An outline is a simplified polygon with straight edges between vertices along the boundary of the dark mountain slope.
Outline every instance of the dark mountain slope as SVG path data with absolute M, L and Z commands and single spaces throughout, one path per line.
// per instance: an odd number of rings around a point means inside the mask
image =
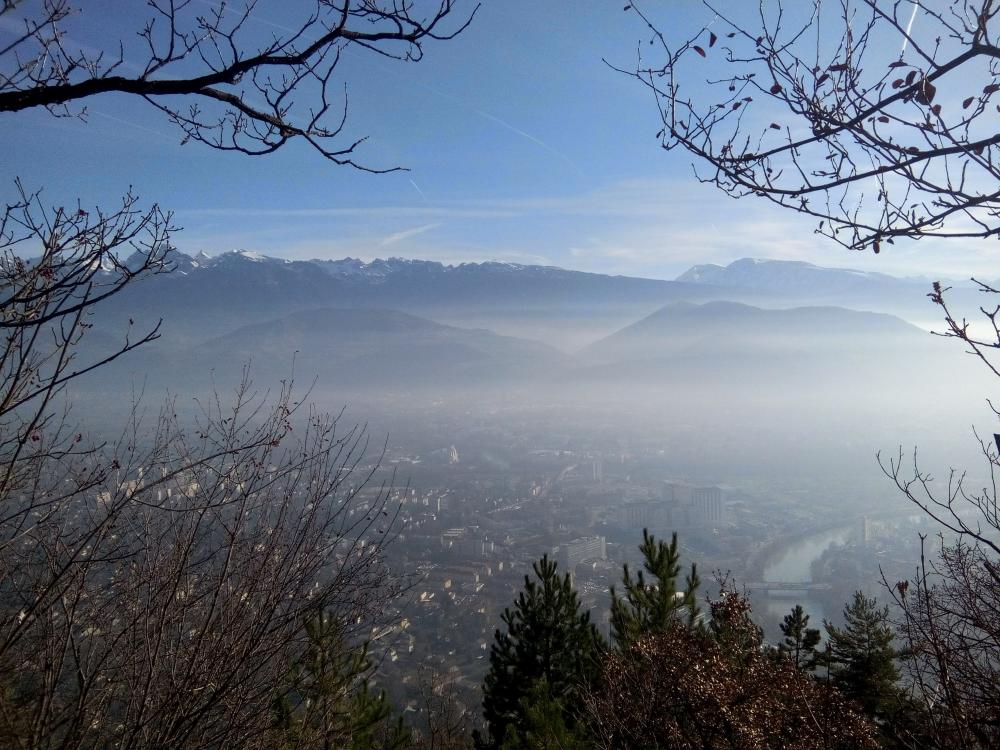
M 185 346 L 218 336 L 245 324 L 263 322 L 298 311 L 324 307 L 396 309 L 461 326 L 471 325 L 528 338 L 541 338 L 568 349 L 625 324 L 671 301 L 717 299 L 721 294 L 710 285 L 595 274 L 548 267 L 493 263 L 474 263 L 448 266 L 433 262 L 392 259 L 367 263 L 346 259 L 342 261 L 288 261 L 236 251 L 211 258 L 176 255 L 177 272 L 146 279 L 108 301 L 102 312 L 107 323 L 164 320 L 163 336 Z
M 924 341 L 926 334 L 902 320 L 886 314 L 854 311 L 835 307 L 811 307 L 780 309 L 764 309 L 733 302 L 711 302 L 701 305 L 682 303 L 669 305 L 588 347 L 582 354 L 591 361 L 639 360 L 700 353 L 720 356 L 741 353 L 761 356 L 780 351 L 800 353 L 811 351 L 821 352 L 887 350 L 916 345 Z
M 236 384 L 245 363 L 251 362 L 255 381 L 273 384 L 293 374 L 302 383 L 316 382 L 322 388 L 339 387 L 351 392 L 385 389 L 421 391 L 431 388 L 474 387 L 544 378 L 569 366 L 569 357 L 537 342 L 501 336 L 489 331 L 450 327 L 397 311 L 365 309 L 322 308 L 294 313 L 271 321 L 247 325 L 194 346 L 174 350 L 156 342 L 115 369 L 119 377 L 128 373 L 144 373 L 153 387 L 168 387 L 176 383 L 193 384 L 201 391 L 211 382 L 224 389 Z

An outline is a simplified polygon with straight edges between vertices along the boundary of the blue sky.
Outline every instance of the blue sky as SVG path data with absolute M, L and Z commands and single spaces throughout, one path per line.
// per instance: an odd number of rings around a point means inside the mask
M 42 111 L 0 116 L 4 174 L 20 176 L 29 187 L 44 187 L 49 201 L 108 202 L 132 185 L 147 200 L 172 210 L 180 227 L 174 243 L 187 252 L 245 249 L 288 258 L 416 257 L 453 262 L 495 260 L 551 264 L 591 271 L 671 278 L 697 262 L 724 263 L 743 256 L 782 258 L 896 273 L 955 276 L 992 272 L 986 243 L 908 243 L 878 257 L 848 252 L 813 233 L 811 222 L 756 201 L 734 201 L 693 179 L 689 158 L 659 149 L 657 113 L 647 91 L 603 63 L 602 57 L 628 68 L 645 37 L 642 26 L 616 2 L 486 0 L 470 29 L 453 41 L 426 45 L 426 59 L 418 64 L 395 63 L 358 50 L 347 57 L 341 71 L 350 94 L 349 133 L 369 136 L 360 158 L 371 166 L 404 165 L 409 172 L 375 176 L 333 166 L 303 144 L 260 158 L 218 153 L 198 144 L 179 145 L 180 135 L 147 104 L 118 95 L 90 100 L 88 122 L 54 118 Z M 136 27 L 117 1 L 90 2 L 84 43 L 131 33 Z M 671 21 L 680 29 L 696 29 L 709 20 L 694 2 L 670 0 Z M 254 22 L 262 27 L 282 21 L 281 3 L 261 2 Z

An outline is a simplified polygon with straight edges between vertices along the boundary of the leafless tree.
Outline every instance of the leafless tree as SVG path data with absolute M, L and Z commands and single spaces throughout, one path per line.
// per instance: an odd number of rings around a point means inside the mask
M 890 589 L 900 612 L 899 629 L 908 646 L 905 663 L 910 677 L 924 699 L 924 711 L 915 717 L 924 725 L 917 730 L 931 747 L 982 749 L 996 747 L 1000 739 L 1000 727 L 997 719 L 1000 700 L 997 679 L 1000 674 L 1000 627 L 996 624 L 1000 610 L 1000 582 L 995 554 L 977 539 L 966 536 L 956 541 L 939 540 L 932 551 L 926 538 L 917 572 L 912 580 L 896 582 Z
M 908 646 L 906 665 L 926 704 L 927 736 L 940 748 L 990 748 L 1000 742 L 1000 556 L 1000 439 L 979 440 L 988 480 L 980 487 L 971 486 L 967 474 L 951 469 L 943 486 L 913 458 L 907 462 L 902 452 L 881 461 L 882 468 L 906 497 L 938 523 L 943 532 L 933 546 L 924 537 L 921 558 L 915 576 L 910 581 L 885 582 L 900 610 L 900 629 Z M 943 334 L 957 339 L 995 375 L 1000 376 L 996 355 L 1000 348 L 1000 329 L 996 320 L 1000 306 L 980 309 L 989 324 L 987 335 L 977 335 L 969 322 L 953 311 L 946 298 L 947 289 L 935 283 L 931 298 L 942 309 L 947 327 Z M 992 295 L 999 292 L 991 284 L 979 283 L 980 292 Z
M 473 746 L 472 736 L 474 727 L 473 712 L 464 705 L 462 696 L 456 686 L 453 677 L 430 670 L 421 670 L 418 677 L 418 709 L 420 718 L 413 744 L 414 748 L 421 750 L 470 750 Z
M 658 633 L 641 637 L 624 649 L 608 651 L 603 661 L 602 680 L 585 698 L 586 719 L 598 748 L 649 747 L 732 749 L 767 748 L 878 748 L 877 728 L 837 691 L 808 676 L 786 659 L 776 659 L 764 649 L 759 628 L 752 622 L 748 599 L 733 590 L 725 590 L 711 603 L 712 628 L 689 627 L 679 622 Z
M 3 338 L 0 359 L 0 496 L 8 496 L 15 487 L 30 487 L 39 475 L 49 471 L 48 463 L 83 453 L 82 436 L 67 433 L 65 421 L 56 426 L 58 397 L 71 381 L 158 337 L 158 323 L 139 335 L 129 329 L 122 343 L 93 360 L 81 361 L 77 346 L 90 325 L 91 308 L 137 278 L 170 270 L 167 256 L 171 217 L 156 206 L 142 210 L 135 195 L 128 195 L 113 212 L 87 211 L 80 206 L 46 212 L 39 194 L 29 194 L 19 182 L 17 200 L 7 207 L 0 221 L 0 322 Z M 125 250 L 129 258 L 118 257 Z M 24 258 L 37 252 L 31 261 Z
M 756 196 L 818 219 L 817 231 L 852 249 L 874 249 L 897 238 L 948 237 L 989 237 L 1000 235 L 1000 138 L 994 126 L 1000 88 L 999 5 L 993 0 L 814 0 L 809 3 L 760 2 L 756 8 L 707 2 L 702 3 L 713 20 L 692 36 L 680 37 L 642 3 L 625 5 L 648 26 L 649 46 L 640 46 L 636 68 L 625 70 L 652 91 L 662 120 L 658 135 L 665 150 L 683 149 L 695 157 L 697 176 L 734 197 Z
M 147 426 L 138 403 L 128 426 L 115 441 L 94 445 L 59 403 L 62 390 L 76 378 L 155 338 L 156 326 L 92 360 L 77 360 L 92 308 L 127 284 L 168 267 L 169 218 L 154 207 L 143 212 L 131 195 L 115 213 L 41 209 L 38 196 L 24 194 L 6 215 L 0 264 L 4 337 L 0 432 L 0 739 L 9 747 L 264 747 L 273 725 L 270 711 L 289 669 L 307 645 L 305 622 L 319 614 L 337 619 L 346 642 L 366 638 L 401 584 L 387 569 L 381 552 L 394 531 L 395 512 L 387 491 L 361 494 L 378 464 L 366 457 L 367 440 L 362 429 L 338 430 L 338 420 L 307 409 L 285 382 L 272 399 L 254 390 L 247 375 L 231 406 L 219 398 L 204 405 L 192 423 L 185 422 L 171 402 Z M 14 250 L 29 242 L 44 250 L 38 258 L 26 263 Z
M 396 167 L 372 168 L 355 161 L 355 151 L 365 138 L 347 138 L 344 132 L 348 100 L 337 79 L 343 55 L 358 50 L 401 61 L 420 61 L 426 41 L 451 39 L 471 22 L 475 8 L 452 24 L 454 0 L 314 0 L 304 3 L 268 5 L 251 0 L 244 3 L 149 0 L 149 17 L 133 38 L 109 38 L 96 47 L 76 41 L 73 35 L 81 13 L 69 0 L 46 0 L 36 3 L 2 0 L 0 16 L 20 31 L 0 52 L 0 113 L 13 113 L 42 106 L 57 116 L 86 116 L 85 100 L 106 93 L 127 94 L 147 101 L 180 129 L 184 141 L 198 141 L 216 149 L 257 155 L 271 153 L 293 140 L 305 141 L 329 161 L 370 171 L 390 171 Z
M 370 486 L 379 463 L 362 428 L 342 426 L 339 418 L 314 412 L 285 381 L 273 394 L 255 389 L 248 373 L 230 401 L 218 395 L 189 420 L 172 401 L 150 418 L 136 396 L 130 422 L 116 439 L 96 440 L 74 421 L 66 388 L 158 336 L 159 324 L 130 321 L 122 336 L 94 345 L 94 313 L 104 300 L 145 277 L 170 270 L 171 216 L 156 205 L 144 209 L 131 193 L 114 210 L 50 208 L 19 182 L 0 223 L 0 685 L 0 746 L 22 748 L 249 748 L 275 745 L 276 707 L 296 685 L 289 677 L 310 647 L 308 623 L 329 622 L 349 650 L 392 624 L 389 603 L 404 584 L 389 571 L 383 553 L 394 532 L 397 509 L 386 487 Z M 347 94 L 333 95 L 340 57 L 353 48 L 400 60 L 419 60 L 426 40 L 449 38 L 467 26 L 471 13 L 446 30 L 452 0 L 429 3 L 426 12 L 407 0 L 324 0 L 281 8 L 278 24 L 250 2 L 239 9 L 228 3 L 152 0 L 136 39 L 109 40 L 104 48 L 81 44 L 74 35 L 79 13 L 65 0 L 25 3 L 3 0 L 0 11 L 5 27 L 22 29 L 0 52 L 0 112 L 5 116 L 40 106 L 57 116 L 86 116 L 86 101 L 105 93 L 127 94 L 150 103 L 181 129 L 182 137 L 225 151 L 265 155 L 298 138 L 337 164 L 375 171 L 353 159 L 360 140 L 343 140 Z M 322 732 L 295 747 L 336 745 L 351 739 Z

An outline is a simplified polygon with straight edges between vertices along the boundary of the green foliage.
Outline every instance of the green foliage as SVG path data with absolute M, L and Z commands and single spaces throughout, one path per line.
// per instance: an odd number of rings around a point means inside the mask
M 784 638 L 778 647 L 779 652 L 787 656 L 798 669 L 810 670 L 815 668 L 817 657 L 816 649 L 821 639 L 820 629 L 808 628 L 809 616 L 804 611 L 801 605 L 795 605 L 789 614 L 785 616 L 780 626 Z
M 409 735 L 400 718 L 394 718 L 392 707 L 383 691 L 371 689 L 368 682 L 373 670 L 367 644 L 353 648 L 345 643 L 339 621 L 325 613 L 320 613 L 305 623 L 308 645 L 302 658 L 292 666 L 285 688 L 275 700 L 274 746 L 278 748 L 311 748 L 355 750 L 397 750 L 408 745 Z
M 525 575 L 525 584 L 512 609 L 506 609 L 501 619 L 506 630 L 497 629 L 490 655 L 490 668 L 483 685 L 483 705 L 488 731 L 487 736 L 477 735 L 477 746 L 484 748 L 500 748 L 507 737 L 508 727 L 526 728 L 526 710 L 532 703 L 524 701 L 535 689 L 544 689 L 547 698 L 544 707 L 535 706 L 541 713 L 533 718 L 539 724 L 534 731 L 545 733 L 561 731 L 550 713 L 561 707 L 563 727 L 569 729 L 574 726 L 573 707 L 579 704 L 580 691 L 592 683 L 599 671 L 604 642 L 586 611 L 581 613 L 579 600 L 570 583 L 569 574 L 559 577 L 555 562 L 544 557 L 533 566 L 534 579 Z M 544 688 L 535 687 L 544 680 Z
M 681 622 L 693 627 L 698 615 L 696 596 L 700 581 L 693 563 L 681 590 L 677 585 L 681 572 L 679 546 L 676 532 L 672 537 L 670 544 L 656 538 L 644 528 L 641 548 L 645 571 L 641 570 L 633 577 L 628 565 L 624 565 L 623 578 L 624 596 L 619 596 L 612 586 L 611 621 L 613 642 L 623 650 L 642 636 L 662 633 Z
M 895 711 L 900 702 L 900 690 L 898 684 L 900 673 L 896 663 L 900 653 L 894 646 L 894 634 L 887 607 L 879 607 L 874 597 L 870 598 L 858 591 L 844 610 L 845 627 L 839 628 L 824 622 L 829 637 L 829 649 L 825 658 L 829 664 L 831 682 L 847 697 L 858 701 L 869 716 L 884 719 Z
M 585 750 L 591 746 L 582 732 L 566 720 L 567 711 L 563 701 L 553 695 L 546 680 L 543 678 L 535 682 L 530 692 L 521 699 L 522 721 L 520 725 L 512 724 L 508 726 L 501 750 Z

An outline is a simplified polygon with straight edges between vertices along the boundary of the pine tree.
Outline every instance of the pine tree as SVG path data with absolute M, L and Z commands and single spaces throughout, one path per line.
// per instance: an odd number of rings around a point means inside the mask
M 384 691 L 371 689 L 368 682 L 373 670 L 367 643 L 353 649 L 345 643 L 339 621 L 322 612 L 304 623 L 308 644 L 304 655 L 290 670 L 287 684 L 275 701 L 274 746 L 278 748 L 342 748 L 346 750 L 400 750 L 408 745 L 410 737 L 400 717 L 396 717 Z
M 808 670 L 815 668 L 817 657 L 816 648 L 820 642 L 821 636 L 819 629 L 808 628 L 809 617 L 800 605 L 795 605 L 789 614 L 785 616 L 780 628 L 784 638 L 778 647 L 779 652 L 788 656 L 792 663 L 799 669 Z
M 677 623 L 685 623 L 689 626 L 694 624 L 698 615 L 696 595 L 700 583 L 694 563 L 685 579 L 683 589 L 678 589 L 678 579 L 681 573 L 680 556 L 677 534 L 673 534 L 670 544 L 656 538 L 645 529 L 640 550 L 643 556 L 645 572 L 641 570 L 633 577 L 628 565 L 624 565 L 623 578 L 624 597 L 620 596 L 612 586 L 611 619 L 612 637 L 618 647 L 624 649 L 642 636 L 664 632 Z
M 588 750 L 591 746 L 583 732 L 573 727 L 566 719 L 566 708 L 562 701 L 553 696 L 546 680 L 542 678 L 535 683 L 529 694 L 522 698 L 522 722 L 520 726 L 509 725 L 500 750 Z
M 487 735 L 476 734 L 476 745 L 481 748 L 499 748 L 507 737 L 508 727 L 522 728 L 526 722 L 524 698 L 544 679 L 549 700 L 559 702 L 566 727 L 573 729 L 575 708 L 579 703 L 580 691 L 592 683 L 600 669 L 600 658 L 604 645 L 603 638 L 590 620 L 589 613 L 581 611 L 578 597 L 571 585 L 569 575 L 558 577 L 555 562 L 544 557 L 533 566 L 534 579 L 525 575 L 525 584 L 512 609 L 506 609 L 501 619 L 506 630 L 497 629 L 490 655 L 490 668 L 483 685 L 483 714 L 487 724 Z
M 889 618 L 888 607 L 879 608 L 874 597 L 868 598 L 859 590 L 844 610 L 845 628 L 838 628 L 825 621 L 829 642 L 828 658 L 831 682 L 846 696 L 858 701 L 869 716 L 884 720 L 895 711 L 899 704 L 900 692 L 898 685 L 900 673 L 896 663 L 900 653 L 894 646 L 894 633 Z

